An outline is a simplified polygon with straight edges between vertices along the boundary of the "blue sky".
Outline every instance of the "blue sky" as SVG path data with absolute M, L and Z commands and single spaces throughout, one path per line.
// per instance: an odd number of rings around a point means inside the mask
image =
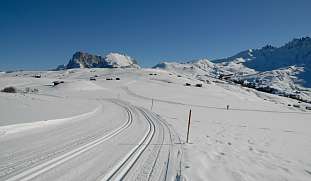
M 311 0 L 226 0 L 157 0 L 153 1 L 143 0 L 90 0 L 86 1 L 72 0 L 0 0 L 0 70 L 17 69 L 31 69 L 35 70 L 53 68 L 60 64 L 67 63 L 75 51 L 84 51 L 95 54 L 104 55 L 109 52 L 118 52 L 125 53 L 137 59 L 142 66 L 152 66 L 163 60 L 175 60 L 179 61 L 200 58 L 210 58 L 210 59 L 227 57 L 246 49 L 253 48 L 259 48 L 267 44 L 279 46 L 296 37 L 311 36 L 311 9 Z

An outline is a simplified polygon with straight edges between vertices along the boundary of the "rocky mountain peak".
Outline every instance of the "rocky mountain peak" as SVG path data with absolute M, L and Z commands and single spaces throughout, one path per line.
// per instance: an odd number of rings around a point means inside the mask
M 79 51 L 75 53 L 74 53 L 72 57 L 68 63 L 65 67 L 66 69 L 79 68 L 140 68 L 136 60 L 124 54 L 116 53 L 109 53 L 109 54 L 105 56 L 95 55 L 88 53 L 80 51 Z
M 275 47 L 271 45 L 267 44 L 266 46 L 262 47 L 262 50 L 273 50 L 277 48 L 278 47 Z

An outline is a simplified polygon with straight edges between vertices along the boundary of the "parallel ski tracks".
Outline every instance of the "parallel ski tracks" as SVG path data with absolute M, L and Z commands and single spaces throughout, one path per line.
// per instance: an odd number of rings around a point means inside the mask
M 139 166 L 141 168 L 137 170 L 145 169 L 143 174 L 143 178 L 138 178 L 145 180 L 168 180 L 173 177 L 169 178 L 168 173 L 168 169 L 174 169 L 177 174 L 172 176 L 178 179 L 181 173 L 179 168 L 175 168 L 170 165 L 173 162 L 178 162 L 177 167 L 179 167 L 180 159 L 174 160 L 173 155 L 173 151 L 174 142 L 172 134 L 171 129 L 164 120 L 161 119 L 158 115 L 143 108 L 136 107 L 144 117 L 147 122 L 148 122 L 149 126 L 148 130 L 144 136 L 136 146 L 107 173 L 104 177 L 100 179 L 101 181 L 112 180 L 127 180 L 128 173 L 135 167 L 135 163 L 141 158 L 145 151 L 149 146 L 152 146 L 152 150 L 148 157 L 144 159 L 144 164 Z M 155 145 L 151 145 L 151 142 L 155 135 L 157 129 L 159 132 L 158 139 L 156 140 Z M 164 144 L 169 146 L 167 151 L 162 148 Z M 168 132 L 169 138 L 164 138 Z M 169 141 L 169 143 L 164 143 L 165 140 Z M 156 168 L 161 169 L 156 171 Z M 158 129 L 155 128 L 159 125 Z M 160 167 L 156 167 L 157 164 Z M 160 164 L 164 163 L 164 165 Z
M 156 141 L 156 146 L 153 147 L 150 155 L 146 155 L 150 162 L 142 159 L 148 171 L 147 176 L 147 180 L 168 180 L 168 171 L 171 167 L 170 164 L 175 160 L 171 160 L 173 155 L 173 141 L 171 130 L 167 124 L 167 123 L 154 113 L 143 108 L 132 106 L 126 103 L 116 99 L 110 99 L 109 101 L 119 105 L 125 109 L 128 115 L 128 118 L 126 122 L 116 129 L 105 135 L 66 153 L 50 160 L 35 166 L 15 175 L 6 181 L 27 181 L 33 179 L 42 174 L 56 167 L 69 160 L 74 158 L 121 133 L 131 126 L 133 122 L 133 112 L 138 110 L 146 121 L 148 125 L 147 131 L 144 134 L 137 145 L 133 148 L 123 157 L 104 175 L 98 179 L 102 181 L 111 180 L 124 180 L 128 174 L 145 152 L 150 145 L 154 137 L 157 130 L 159 131 L 158 138 Z M 162 149 L 165 140 L 169 141 L 169 148 L 167 151 Z M 165 139 L 167 129 L 170 139 Z M 156 170 L 156 165 L 161 165 L 159 169 L 161 170 Z M 176 177 L 182 173 L 178 172 Z M 161 164 L 163 160 L 164 165 Z M 167 155 L 165 159 L 165 155 Z
M 66 153 L 36 166 L 22 172 L 12 177 L 7 179 L 7 181 L 27 181 L 32 179 L 49 170 L 60 165 L 61 164 L 87 151 L 104 142 L 110 139 L 119 134 L 125 130 L 132 124 L 133 120 L 132 112 L 125 106 L 121 106 L 124 107 L 127 112 L 128 116 L 128 118 L 126 122 L 116 129 L 103 136 L 84 145 Z
M 108 172 L 106 174 L 101 180 L 101 181 L 112 180 L 123 180 L 128 173 L 132 168 L 143 153 L 149 145 L 153 138 L 155 133 L 155 124 L 143 109 L 137 108 L 140 111 L 147 121 L 149 126 L 148 125 L 148 130 L 138 144 L 122 159 Z

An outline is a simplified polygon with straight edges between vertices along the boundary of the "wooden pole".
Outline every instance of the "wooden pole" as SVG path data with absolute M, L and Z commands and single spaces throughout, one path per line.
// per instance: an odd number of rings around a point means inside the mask
M 152 112 L 152 110 L 154 104 L 154 100 L 152 98 L 151 108 L 150 108 Z
M 191 115 L 191 108 L 189 112 L 188 126 L 187 133 L 187 137 L 186 141 L 188 144 L 189 140 L 189 133 L 190 129 Z

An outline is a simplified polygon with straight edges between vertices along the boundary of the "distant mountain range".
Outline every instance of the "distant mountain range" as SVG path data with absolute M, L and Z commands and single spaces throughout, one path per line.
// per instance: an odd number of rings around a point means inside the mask
M 207 59 L 194 60 L 185 63 L 167 62 L 163 62 L 153 67 L 158 68 L 181 74 L 204 81 L 211 77 L 224 79 L 250 87 L 272 93 L 285 95 L 297 98 L 306 99 L 310 100 L 311 96 L 310 89 L 305 89 L 305 87 L 311 87 L 311 38 L 307 37 L 295 39 L 280 47 L 275 47 L 268 45 L 260 49 L 250 49 L 239 53 L 231 57 L 211 61 Z
M 292 66 L 303 67 L 303 71 L 296 75 L 302 81 L 301 84 L 307 87 L 311 87 L 311 37 L 303 37 L 305 38 L 294 39 L 283 46 L 279 47 L 275 47 L 268 45 L 260 49 L 250 49 L 239 53 L 231 57 L 223 59 L 216 60 L 213 62 L 229 62 L 234 61 L 238 59 L 242 60 L 244 65 L 249 68 L 262 72 L 263 71 L 269 71 L 287 67 Z
M 302 37 L 304 38 L 294 39 L 283 46 L 279 47 L 274 47 L 270 45 L 265 46 L 259 49 L 250 49 L 239 53 L 233 56 L 226 58 L 214 60 L 203 59 L 190 61 L 185 63 L 167 62 L 160 63 L 152 68 L 165 69 L 180 74 L 184 75 L 204 81 L 208 81 L 209 78 L 225 79 L 242 85 L 277 94 L 288 95 L 305 99 L 311 99 L 311 68 L 311 37 Z M 69 61 L 67 65 L 61 65 L 56 70 L 78 68 L 140 68 L 136 60 L 127 55 L 116 53 L 110 53 L 105 56 L 94 55 L 84 52 L 76 52 Z

